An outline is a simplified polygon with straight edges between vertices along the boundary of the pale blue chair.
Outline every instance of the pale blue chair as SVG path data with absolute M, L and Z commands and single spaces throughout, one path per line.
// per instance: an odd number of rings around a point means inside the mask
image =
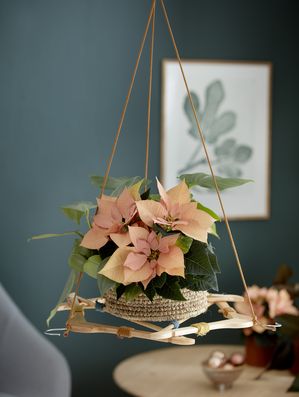
M 69 397 L 71 392 L 71 378 L 69 368 L 66 361 L 60 352 L 42 335 L 34 328 L 24 316 L 13 302 L 0 284 L 0 397 Z

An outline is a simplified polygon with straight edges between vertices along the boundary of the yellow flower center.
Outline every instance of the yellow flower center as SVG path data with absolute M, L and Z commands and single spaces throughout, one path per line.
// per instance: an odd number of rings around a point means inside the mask
M 149 261 L 153 260 L 157 260 L 159 256 L 160 252 L 157 250 L 151 250 L 151 253 L 148 258 Z

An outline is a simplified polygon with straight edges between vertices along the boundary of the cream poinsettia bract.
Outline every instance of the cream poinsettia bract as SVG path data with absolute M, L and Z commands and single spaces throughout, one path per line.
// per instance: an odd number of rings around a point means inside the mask
M 125 188 L 122 192 L 119 197 L 115 197 L 103 195 L 100 199 L 97 199 L 99 211 L 94 217 L 92 227 L 85 235 L 81 243 L 81 246 L 91 249 L 98 249 L 104 246 L 107 242 L 109 237 L 119 246 L 126 246 L 131 242 L 128 230 L 128 225 L 136 214 L 137 213 L 136 200 L 140 200 L 140 196 L 138 192 L 140 187 L 140 182 L 129 188 Z
M 174 234 L 164 237 L 158 235 L 153 231 L 149 231 L 142 227 L 134 227 L 129 227 L 129 235 L 134 247 L 122 247 L 117 249 L 113 254 L 104 267 L 99 273 L 116 282 L 126 285 L 136 282 L 141 282 L 145 289 L 154 277 L 159 276 L 164 272 L 170 275 L 184 277 L 184 256 L 182 250 L 175 245 L 179 234 Z
M 151 227 L 155 224 L 157 224 L 169 231 L 179 231 L 192 238 L 206 243 L 207 241 L 208 233 L 215 220 L 207 213 L 201 210 L 197 209 L 197 203 L 191 201 L 190 193 L 187 184 L 183 180 L 176 186 L 166 192 L 161 184 L 157 179 L 157 185 L 161 198 L 160 203 L 152 200 L 141 200 L 136 203 L 139 215 L 142 221 L 147 225 Z

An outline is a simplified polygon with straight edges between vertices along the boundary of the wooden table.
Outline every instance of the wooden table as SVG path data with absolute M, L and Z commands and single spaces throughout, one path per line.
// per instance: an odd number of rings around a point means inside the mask
M 228 354 L 237 351 L 243 351 L 243 347 L 239 346 L 217 345 L 198 345 L 190 347 L 180 347 L 161 349 L 137 355 L 123 361 L 114 369 L 114 380 L 119 387 L 128 393 L 140 397 L 194 397 L 202 396 L 206 397 L 219 396 L 219 392 L 213 387 L 202 371 L 201 364 L 209 355 L 211 351 L 220 350 Z M 234 383 L 233 388 L 223 392 L 228 397 L 245 397 L 249 396 L 258 397 L 281 397 L 285 395 L 287 397 L 298 397 L 298 393 L 286 393 L 286 391 L 292 383 L 294 378 L 290 375 L 288 371 L 268 371 L 262 376 L 260 380 L 253 380 L 260 372 L 261 368 L 246 366 L 240 378 Z

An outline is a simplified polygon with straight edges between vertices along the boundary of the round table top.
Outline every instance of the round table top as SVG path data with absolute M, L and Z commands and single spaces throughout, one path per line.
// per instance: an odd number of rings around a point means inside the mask
M 121 389 L 134 396 L 145 397 L 190 397 L 202 395 L 206 397 L 218 396 L 219 392 L 212 385 L 206 377 L 201 368 L 201 364 L 210 354 L 214 350 L 222 351 L 228 354 L 238 351 L 243 351 L 243 346 L 225 345 L 199 345 L 187 347 L 176 347 L 160 349 L 134 356 L 123 361 L 114 369 L 114 379 L 116 383 Z M 273 370 L 265 372 L 259 380 L 253 380 L 261 372 L 261 368 L 246 366 L 240 377 L 225 394 L 230 397 L 244 397 L 256 395 L 260 397 L 276 396 L 281 397 L 285 394 L 288 397 L 298 396 L 298 393 L 285 393 L 292 383 L 294 378 L 290 375 L 288 371 L 279 371 Z

